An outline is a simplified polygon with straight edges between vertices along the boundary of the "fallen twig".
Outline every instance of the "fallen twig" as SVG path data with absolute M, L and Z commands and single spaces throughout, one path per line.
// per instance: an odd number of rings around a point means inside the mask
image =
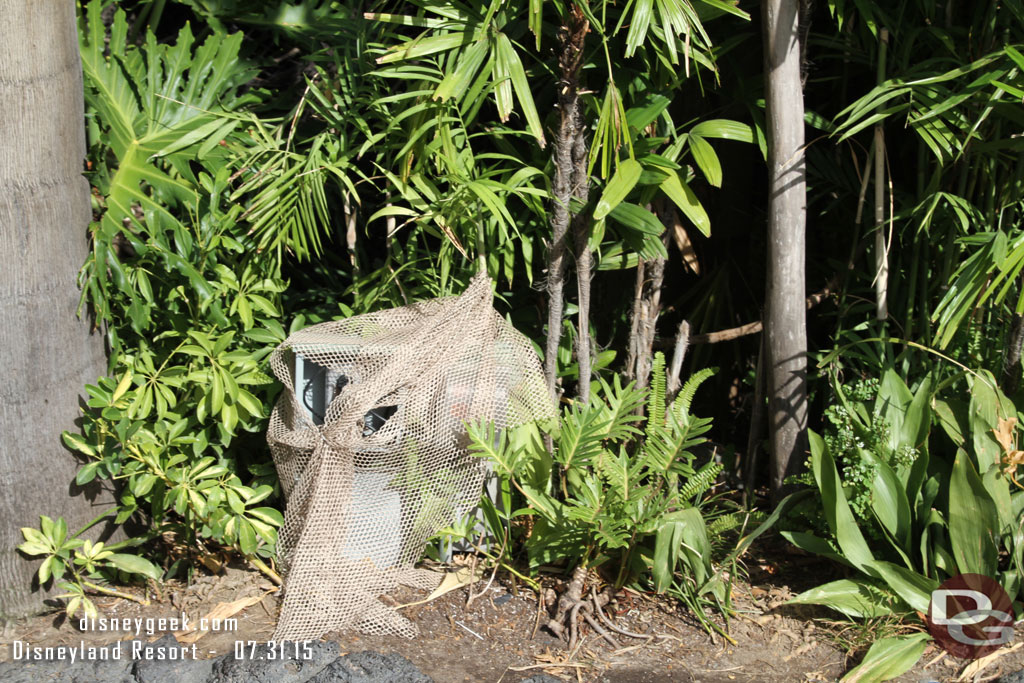
M 518 667 L 508 667 L 508 670 L 515 671 L 523 671 L 535 669 L 562 668 L 575 668 L 580 669 L 585 668 L 589 668 L 590 664 L 572 663 L 543 663 L 541 664 L 537 664 Z
M 454 623 L 469 633 L 481 640 L 485 640 L 483 636 L 470 629 L 466 626 L 460 621 L 454 621 Z

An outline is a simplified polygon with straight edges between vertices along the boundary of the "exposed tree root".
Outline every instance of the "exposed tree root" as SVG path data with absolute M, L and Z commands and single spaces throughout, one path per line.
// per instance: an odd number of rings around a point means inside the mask
M 595 586 L 590 587 L 589 596 L 584 597 L 584 589 L 587 573 L 583 567 L 577 567 L 574 571 L 571 579 L 565 590 L 556 602 L 554 615 L 544 625 L 561 639 L 566 640 L 569 651 L 573 651 L 579 641 L 581 620 L 586 622 L 590 628 L 616 650 L 622 647 L 609 630 L 627 637 L 650 640 L 652 636 L 634 633 L 617 627 L 605 614 L 602 608 L 610 602 L 612 594 L 608 590 L 598 593 Z

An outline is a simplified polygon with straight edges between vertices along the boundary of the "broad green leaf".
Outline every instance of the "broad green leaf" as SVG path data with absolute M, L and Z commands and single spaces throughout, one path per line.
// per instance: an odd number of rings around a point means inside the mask
M 827 557 L 832 560 L 848 566 L 853 566 L 825 540 L 807 532 L 790 531 L 784 530 L 778 533 L 795 546 L 805 551 Z
M 1001 461 L 1002 450 L 991 431 L 997 427 L 999 418 L 1005 419 L 1016 415 L 1016 408 L 996 387 L 995 379 L 989 372 L 983 371 L 980 377 L 971 377 L 969 381 L 971 392 L 969 411 L 969 417 L 977 466 L 977 471 L 984 472 Z
M 594 211 L 593 219 L 598 220 L 604 219 L 623 201 L 636 184 L 643 169 L 640 163 L 633 159 L 626 159 L 620 163 L 618 168 L 605 187 Z
M 682 561 L 698 586 L 704 585 L 710 573 L 710 550 L 705 523 L 698 508 L 688 508 L 668 514 L 664 517 L 656 539 L 655 555 L 656 559 L 655 566 L 660 569 L 662 585 L 667 588 L 671 581 L 671 577 L 667 572 L 674 571 L 676 561 Z M 657 544 L 658 540 L 663 540 L 670 545 L 666 548 L 659 548 Z M 658 564 L 659 549 L 663 560 L 667 559 L 667 563 Z M 666 527 L 671 527 L 670 531 L 665 531 Z
M 163 572 L 151 562 L 143 558 L 134 555 L 122 554 L 113 554 L 104 559 L 106 563 L 128 573 L 139 574 L 157 581 L 161 579 Z
M 460 99 L 466 94 L 477 75 L 488 53 L 488 41 L 484 38 L 480 38 L 462 52 L 454 68 L 450 70 L 438 86 L 433 95 L 434 99 L 443 100 L 450 98 Z
M 942 400 L 935 398 L 932 403 L 936 415 L 943 430 L 951 440 L 955 446 L 963 446 L 965 442 L 963 434 L 964 430 L 965 418 L 968 413 L 967 407 L 962 402 Z
M 81 435 L 70 433 L 72 432 L 62 432 L 62 439 L 69 448 L 76 450 L 90 456 L 96 455 L 95 449 L 89 444 L 85 440 Z
M 949 485 L 948 533 L 958 568 L 961 573 L 976 573 L 988 576 L 995 576 L 998 560 L 998 547 L 995 537 L 998 533 L 999 518 L 994 503 L 985 488 L 966 452 L 959 448 L 955 458 Z
M 910 635 L 890 637 L 881 639 L 872 644 L 861 663 L 841 679 L 841 683 L 872 683 L 891 680 L 910 670 L 922 656 L 931 638 L 928 633 L 915 633 Z
M 905 413 L 901 430 L 900 441 L 904 444 L 913 446 L 917 448 L 926 442 L 931 424 L 931 401 L 934 384 L 931 376 L 927 375 L 922 381 Z
M 938 588 L 938 582 L 923 576 L 912 570 L 881 560 L 875 560 L 871 566 L 875 574 L 882 578 L 889 588 L 913 609 L 924 613 L 928 611 L 931 592 Z
M 539 115 L 537 111 L 522 62 L 519 56 L 508 37 L 503 33 L 499 33 L 497 37 L 497 49 L 502 56 L 510 81 L 527 123 L 527 127 L 542 149 L 545 145 L 545 138 Z
M 656 236 L 660 236 L 664 229 L 662 222 L 648 210 L 637 205 L 625 202 L 620 202 L 611 209 L 608 215 L 619 223 L 641 233 Z
M 128 369 L 116 388 L 112 396 L 111 403 L 115 402 L 123 396 L 131 385 L 132 377 L 132 373 L 131 369 Z
M 850 617 L 857 618 L 873 618 L 886 616 L 892 614 L 894 601 L 886 589 L 870 579 L 840 579 L 806 591 L 789 600 L 786 604 L 814 604 L 826 606 Z
M 910 506 L 901 480 L 887 463 L 866 449 L 858 448 L 857 452 L 860 458 L 874 466 L 875 475 L 871 484 L 871 505 L 874 513 L 883 526 L 895 539 L 899 551 L 909 546 L 911 522 Z
M 469 42 L 464 32 L 454 32 L 445 34 L 430 35 L 412 40 L 390 49 L 387 54 L 377 59 L 377 63 L 383 64 L 421 57 L 453 49 Z
M 636 0 L 632 3 L 633 13 L 629 19 L 629 29 L 626 40 L 625 56 L 630 58 L 645 39 L 654 13 L 654 0 Z
M 682 542 L 681 535 L 682 522 L 662 524 L 655 537 L 655 547 L 652 568 L 652 574 L 655 592 L 662 593 L 671 586 L 673 581 L 678 551 Z
M 691 152 L 698 167 L 704 175 L 710 185 L 720 188 L 722 181 L 722 171 L 721 164 L 713 147 L 701 136 L 691 133 L 687 139 Z
M 857 568 L 871 576 L 871 564 L 874 558 L 856 523 L 845 496 L 840 478 L 831 455 L 820 436 L 809 430 L 809 437 L 813 472 L 820 492 L 827 522 L 844 556 Z
M 626 120 L 629 126 L 637 130 L 643 130 L 651 123 L 656 120 L 667 107 L 671 103 L 671 99 L 661 94 L 647 94 L 638 106 L 630 108 L 626 114 Z
M 748 124 L 726 119 L 713 119 L 699 123 L 690 129 L 689 133 L 705 138 L 714 138 L 752 143 L 754 139 L 753 130 Z
M 875 409 L 890 425 L 888 446 L 891 451 L 896 451 L 901 445 L 901 438 L 903 434 L 903 425 L 907 411 L 914 398 L 906 384 L 894 370 L 890 368 L 884 373 L 880 383 Z M 912 443 L 908 445 L 917 445 Z
M 97 470 L 102 463 L 99 461 L 94 461 L 88 463 L 81 467 L 76 475 L 75 481 L 80 486 L 88 483 L 95 479 L 97 472 Z
M 710 235 L 710 219 L 691 188 L 681 180 L 678 174 L 670 172 L 660 188 L 676 205 L 683 213 L 706 237 Z
M 247 514 L 257 518 L 270 525 L 276 527 L 280 527 L 283 523 L 283 517 L 280 511 L 269 507 L 260 507 L 256 508 L 251 508 L 246 511 Z
M 257 535 L 253 527 L 248 521 L 238 517 L 238 537 L 239 547 L 243 554 L 250 555 L 256 551 L 258 544 L 258 540 Z

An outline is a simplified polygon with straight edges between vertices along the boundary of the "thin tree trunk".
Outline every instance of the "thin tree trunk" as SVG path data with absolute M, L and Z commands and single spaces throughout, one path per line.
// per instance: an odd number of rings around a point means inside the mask
M 660 297 L 663 284 L 665 265 L 665 259 L 659 258 L 645 263 L 647 276 L 640 304 L 640 316 L 636 327 L 637 343 L 637 354 L 634 375 L 639 389 L 648 386 L 652 367 L 653 349 L 660 310 Z
M 802 461 L 806 443 L 807 403 L 805 269 L 806 196 L 804 146 L 804 112 L 800 73 L 799 18 L 799 0 L 766 0 L 763 4 L 766 87 L 766 117 L 769 148 L 769 184 L 767 315 L 767 375 L 770 405 L 769 417 L 772 451 L 771 484 L 773 495 L 777 500 L 787 476 L 796 473 Z
M 74 3 L 0 0 L 0 179 L 0 252 L 5 256 L 0 272 L 0 367 L 4 367 L 4 380 L 0 388 L 0 551 L 0 620 L 41 610 L 45 594 L 32 579 L 39 564 L 27 560 L 14 550 L 23 539 L 19 527 L 38 527 L 40 514 L 63 516 L 74 531 L 110 505 L 110 497 L 99 496 L 98 485 L 83 492 L 72 483 L 77 469 L 75 458 L 61 445 L 61 431 L 73 430 L 83 386 L 105 372 L 102 337 L 90 334 L 90 325 L 76 316 L 78 300 L 77 274 L 88 253 L 87 228 L 90 218 L 89 186 L 81 174 L 85 154 L 83 89 Z
M 649 261 L 640 260 L 638 266 L 626 372 L 627 378 L 636 380 L 637 388 L 647 387 L 650 376 L 657 325 L 661 307 L 660 301 L 666 263 L 665 258 L 657 258 Z M 653 209 L 669 230 L 673 228 L 674 217 L 669 217 L 661 203 L 646 208 Z M 667 244 L 668 236 L 667 231 L 662 238 L 663 243 Z
M 579 373 L 578 398 L 585 403 L 589 402 L 592 348 L 589 326 L 592 259 L 589 243 L 591 231 L 590 215 L 584 211 L 572 218 L 576 242 L 576 261 L 578 293 L 577 356 Z M 587 172 L 587 164 L 588 150 L 585 137 L 581 110 L 577 108 L 576 136 L 573 147 L 573 194 L 585 206 L 589 196 L 589 176 Z
M 570 202 L 573 192 L 574 165 L 573 160 L 573 148 L 576 143 L 579 115 L 579 93 L 578 80 L 583 58 L 583 47 L 589 24 L 577 7 L 573 6 L 570 24 L 560 30 L 561 52 L 559 58 L 560 79 L 558 84 L 559 128 L 554 147 L 555 176 L 552 189 L 554 197 L 551 220 L 552 240 L 548 260 L 547 286 L 548 302 L 548 325 L 545 349 L 545 372 L 550 396 L 556 401 L 557 357 L 564 306 L 563 296 L 565 269 L 565 256 L 569 226 L 571 221 Z
M 346 230 L 346 244 L 349 255 L 350 262 L 353 268 L 353 280 L 359 273 L 359 268 L 357 256 L 357 213 L 349 193 L 345 192 L 343 195 L 343 210 L 345 218 Z M 394 216 L 389 216 L 389 219 L 393 220 Z
M 630 333 L 628 341 L 627 356 L 624 373 L 627 380 L 635 380 L 637 359 L 639 352 L 639 342 L 640 338 L 639 329 L 641 322 L 641 316 L 646 268 L 646 262 L 641 257 L 637 264 L 634 289 L 634 297 L 630 320 L 631 324 Z

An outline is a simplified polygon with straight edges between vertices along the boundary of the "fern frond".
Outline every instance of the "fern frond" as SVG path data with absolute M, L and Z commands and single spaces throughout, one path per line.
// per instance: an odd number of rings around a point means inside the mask
M 659 351 L 654 356 L 651 373 L 650 388 L 648 399 L 648 405 L 647 424 L 649 432 L 652 425 L 662 425 L 665 421 L 665 405 L 666 387 L 665 358 L 663 353 Z
M 604 410 L 604 417 L 607 423 L 603 438 L 617 441 L 621 441 L 641 433 L 632 423 L 642 421 L 644 417 L 636 412 L 642 406 L 646 396 L 646 390 L 635 388 L 635 382 L 631 382 L 623 387 L 619 376 L 615 375 L 611 385 L 604 379 L 600 378 L 603 400 L 595 397 L 591 401 Z
M 715 374 L 717 368 L 703 368 L 689 377 L 677 395 L 672 404 L 672 411 L 678 414 L 688 414 L 696 391 L 702 383 Z
M 714 483 L 723 468 L 721 464 L 712 460 L 707 463 L 690 478 L 680 491 L 680 496 L 685 500 L 692 500 L 704 494 Z
M 740 529 L 746 524 L 750 528 L 755 528 L 762 523 L 767 516 L 763 513 L 759 512 L 749 512 L 745 510 L 737 510 L 720 516 L 708 522 L 707 526 L 709 538 L 715 539 L 718 537 Z
M 607 410 L 598 405 L 577 403 L 566 411 L 562 421 L 555 458 L 565 469 L 588 466 L 592 460 L 602 450 L 602 442 L 608 431 L 609 421 Z
M 505 430 L 497 430 L 493 422 L 484 420 L 466 422 L 465 426 L 470 440 L 468 451 L 471 456 L 487 459 L 494 465 L 497 472 L 505 476 L 514 476 L 517 472 L 519 457 L 521 453 L 514 448 L 510 448 Z

